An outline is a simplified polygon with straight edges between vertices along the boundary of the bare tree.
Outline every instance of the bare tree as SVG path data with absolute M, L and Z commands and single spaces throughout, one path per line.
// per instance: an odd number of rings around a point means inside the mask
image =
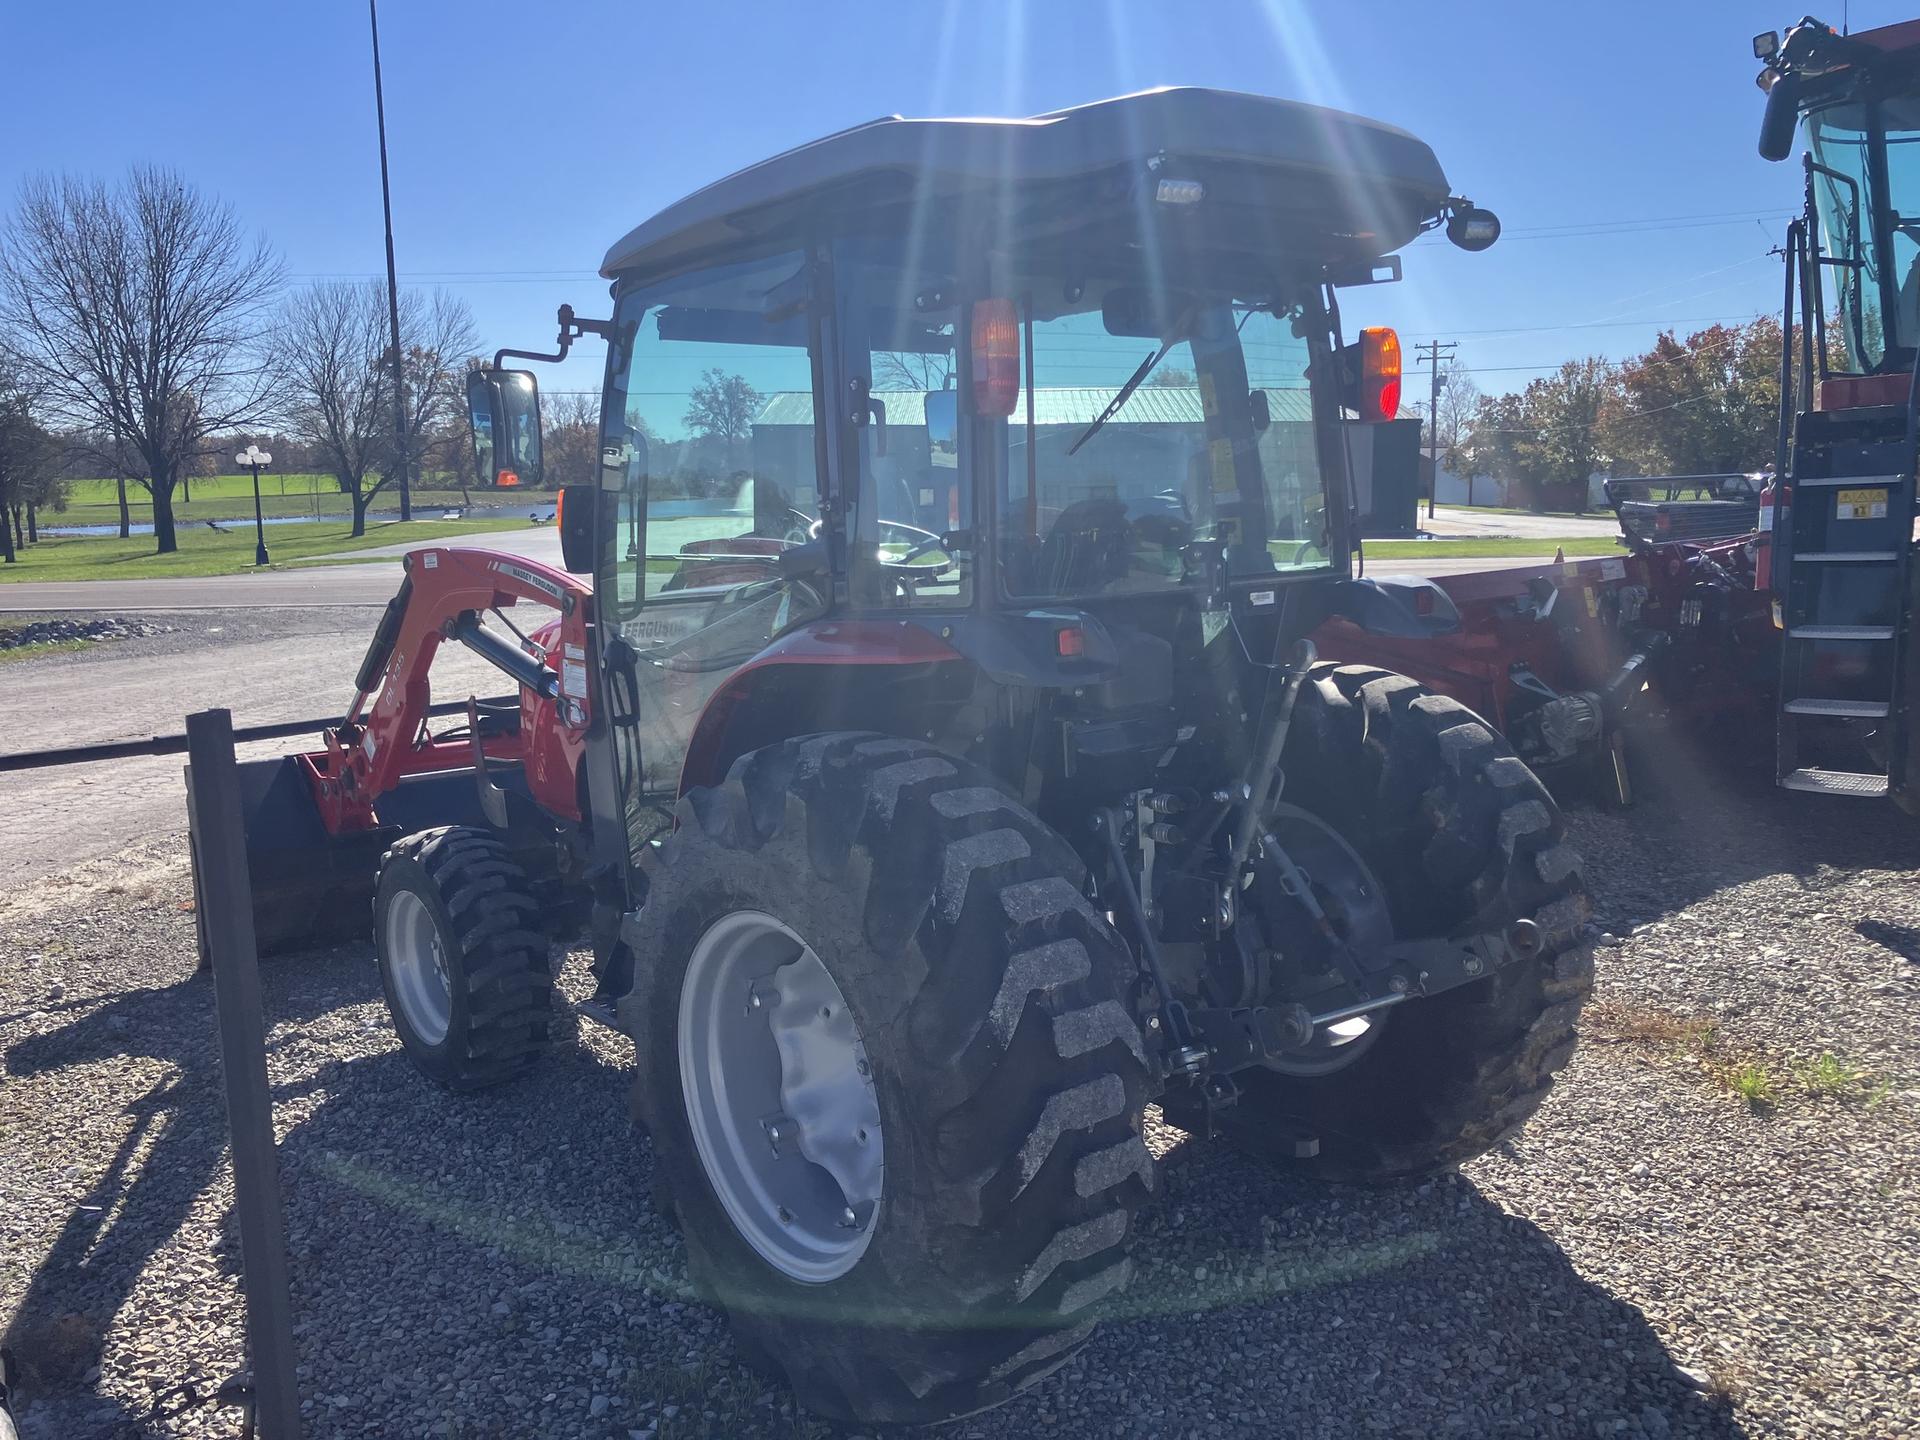
M 50 497 L 58 468 L 58 448 L 52 436 L 39 424 L 34 412 L 34 397 L 8 378 L 11 372 L 4 370 L 5 352 L 0 349 L 0 563 L 15 564 L 18 549 L 28 541 L 21 524 L 23 510 L 30 516 L 35 506 Z
M 742 376 L 713 367 L 706 370 L 692 388 L 683 422 L 696 433 L 731 444 L 749 437 L 752 422 L 761 409 L 761 394 Z
M 953 376 L 953 357 L 950 351 L 879 351 L 872 354 L 872 377 L 874 390 L 886 392 L 938 391 L 947 388 Z
M 66 424 L 103 430 L 140 457 L 153 504 L 156 551 L 177 549 L 171 497 L 181 474 L 212 436 L 243 427 L 267 409 L 271 376 L 263 339 L 268 305 L 280 281 L 280 265 L 263 241 L 246 239 L 230 207 L 200 193 L 172 170 L 136 166 L 117 187 L 98 180 L 38 177 L 24 184 L 19 207 L 0 240 L 0 315 L 13 331 L 27 375 L 44 397 L 49 413 Z
M 385 292 L 379 282 L 321 282 L 295 294 L 283 309 L 276 340 L 284 377 L 283 418 L 298 438 L 311 447 L 351 500 L 354 536 L 364 534 L 366 513 L 373 499 L 401 474 L 391 423 L 391 350 Z M 400 318 L 408 396 L 407 431 L 413 437 L 432 433 L 459 403 L 461 359 L 474 345 L 472 320 L 465 304 L 436 291 L 430 298 L 411 291 L 401 298 Z
M 550 488 L 594 483 L 599 461 L 599 395 L 577 392 L 563 392 L 551 396 L 544 416 L 543 459 L 543 484 Z
M 409 292 L 400 297 L 400 318 L 405 396 L 404 415 L 408 445 L 417 466 L 423 462 L 427 438 L 466 424 L 464 394 L 466 358 L 479 344 L 469 305 L 445 291 L 437 289 L 428 294 Z M 400 461 L 390 437 L 382 466 L 398 478 Z M 389 376 L 392 369 L 389 344 L 383 364 Z

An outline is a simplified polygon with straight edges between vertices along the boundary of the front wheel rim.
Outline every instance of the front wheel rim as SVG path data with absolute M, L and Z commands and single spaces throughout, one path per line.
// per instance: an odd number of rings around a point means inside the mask
M 813 948 L 781 921 L 759 911 L 736 911 L 712 923 L 693 947 L 682 988 L 677 1030 L 680 1071 L 690 1132 L 706 1175 L 735 1229 L 767 1263 L 792 1280 L 816 1284 L 838 1279 L 857 1264 L 871 1242 L 883 1193 L 884 1148 L 877 1094 L 861 1033 L 839 987 Z
M 386 947 L 396 1004 L 409 1028 L 427 1045 L 438 1045 L 445 1040 L 450 1025 L 452 988 L 444 941 L 425 902 L 411 891 L 396 891 L 388 905 L 385 928 Z

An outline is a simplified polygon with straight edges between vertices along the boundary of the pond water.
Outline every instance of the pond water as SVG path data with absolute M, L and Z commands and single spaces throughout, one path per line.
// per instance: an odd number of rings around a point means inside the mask
M 417 520 L 434 521 L 445 519 L 487 519 L 539 513 L 543 520 L 551 519 L 553 508 L 551 497 L 541 496 L 543 503 L 531 504 L 524 509 L 518 506 L 475 506 L 462 510 L 447 510 L 442 507 L 416 505 L 414 513 Z M 81 537 L 118 536 L 118 524 L 61 524 L 42 521 L 37 529 L 40 534 L 51 537 Z M 266 517 L 263 522 L 266 527 L 309 524 L 324 520 L 345 525 L 351 516 L 336 514 L 317 516 L 313 515 Z M 254 521 L 249 517 L 220 518 L 211 522 L 223 532 L 252 531 Z M 366 517 L 369 525 L 398 521 L 399 515 L 397 510 L 370 510 Z M 206 529 L 210 525 L 206 519 L 187 520 L 176 518 L 176 530 L 181 533 Z M 129 528 L 131 536 L 152 535 L 152 522 L 132 523 Z

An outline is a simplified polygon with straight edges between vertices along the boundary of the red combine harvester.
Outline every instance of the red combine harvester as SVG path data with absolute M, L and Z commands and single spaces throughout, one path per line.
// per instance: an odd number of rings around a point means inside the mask
M 1787 228 L 1777 451 L 1773 475 L 1609 481 L 1628 556 L 1437 581 L 1462 612 L 1460 631 L 1411 645 L 1332 622 L 1314 637 L 1326 653 L 1394 666 L 1485 714 L 1543 775 L 1577 773 L 1597 766 L 1623 801 L 1630 790 L 1623 758 L 1627 738 L 1649 722 L 1721 736 L 1774 736 L 1776 780 L 1785 788 L 1855 798 L 1889 797 L 1904 810 L 1920 811 L 1912 714 L 1920 689 L 1910 632 L 1920 581 L 1913 565 L 1920 276 L 1920 20 L 1847 36 L 1812 20 L 1753 41 L 1767 103 L 1759 149 L 1767 159 L 1785 159 L 1800 128 L 1806 133 L 1804 213 Z M 1680 500 L 1682 486 L 1706 496 Z

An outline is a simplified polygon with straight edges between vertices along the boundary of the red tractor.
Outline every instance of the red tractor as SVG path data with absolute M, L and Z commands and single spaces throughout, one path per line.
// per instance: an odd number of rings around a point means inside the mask
M 1536 776 L 1476 713 L 1394 672 L 1319 661 L 1305 637 L 1331 620 L 1411 640 L 1453 628 L 1453 604 L 1427 583 L 1356 580 L 1347 431 L 1397 413 L 1400 345 L 1387 329 L 1342 339 L 1341 292 L 1398 276 L 1394 251 L 1428 229 L 1483 250 L 1499 225 L 1453 192 L 1429 147 L 1398 129 L 1306 105 L 1200 90 L 1161 90 L 1019 121 L 875 121 L 788 152 L 675 203 L 610 249 L 611 316 L 562 324 L 557 357 L 584 333 L 607 343 L 598 481 L 561 492 L 565 573 L 507 556 L 419 550 L 359 674 L 360 696 L 321 752 L 249 771 L 262 933 L 287 944 L 364 926 L 366 893 L 393 1022 L 419 1068 L 450 1087 L 485 1086 L 533 1067 L 548 1039 L 553 945 L 590 944 L 599 993 L 586 1009 L 635 1041 L 635 1099 L 701 1290 L 730 1313 L 745 1353 L 785 1375 L 810 1408 L 863 1421 L 934 1421 L 995 1404 L 1063 1363 L 1129 1281 L 1132 1220 L 1157 1181 L 1141 1118 L 1153 1101 L 1181 1124 L 1325 1180 L 1388 1182 L 1424 1177 L 1486 1151 L 1536 1110 L 1568 1056 L 1591 976 L 1581 864 Z M 483 470 L 539 481 L 537 388 L 500 356 L 470 384 Z M 512 700 L 470 705 L 464 728 L 429 733 L 427 667 L 446 639 L 472 646 L 516 683 Z M 544 626 L 510 624 L 529 604 L 557 612 Z

